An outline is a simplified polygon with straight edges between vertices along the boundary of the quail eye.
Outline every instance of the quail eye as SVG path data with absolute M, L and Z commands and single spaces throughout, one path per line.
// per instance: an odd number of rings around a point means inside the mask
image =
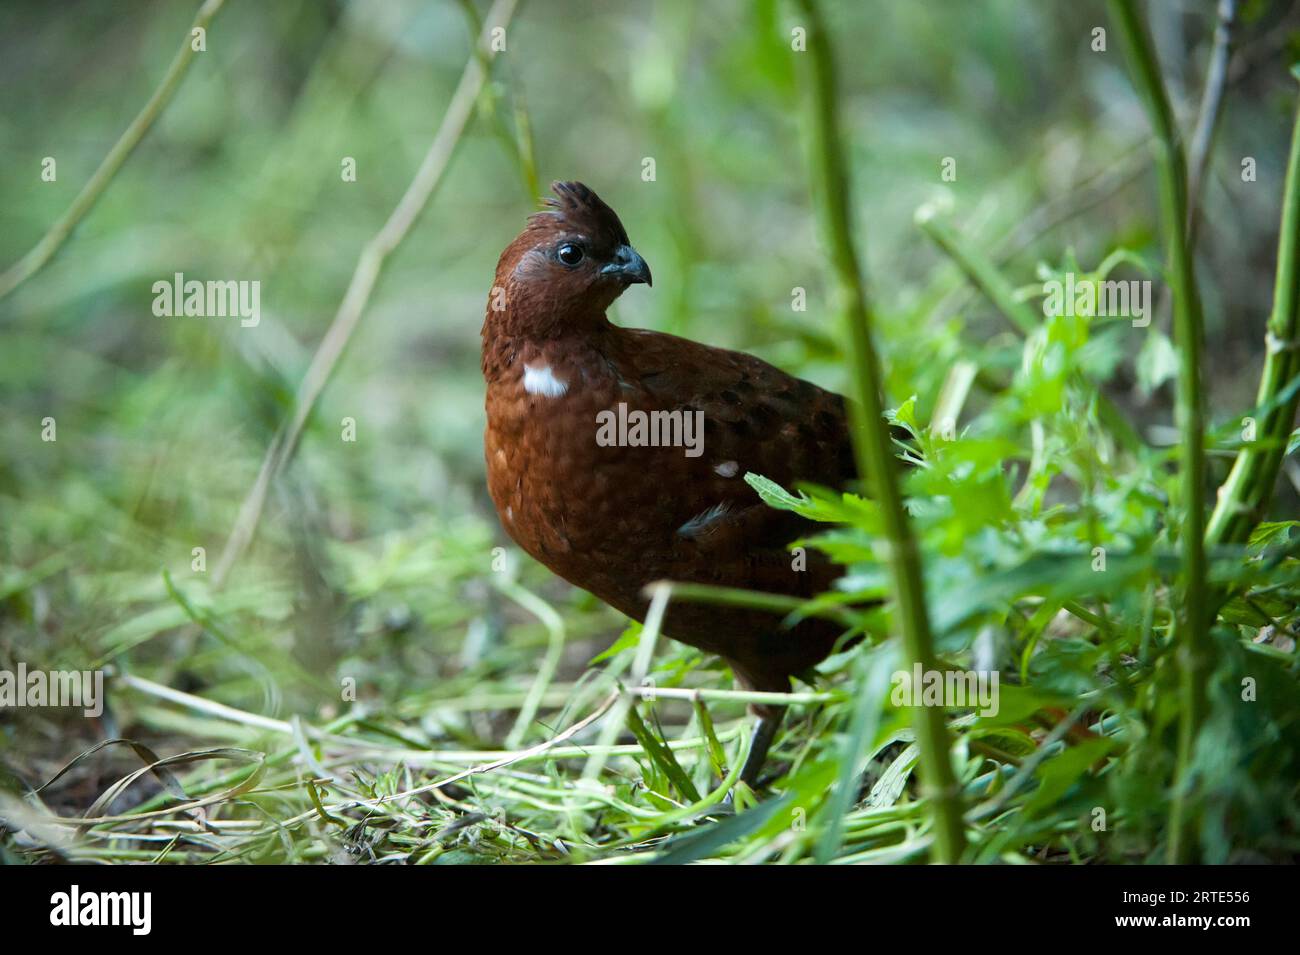
M 583 258 L 583 251 L 581 247 L 575 244 L 570 243 L 566 243 L 559 248 L 557 254 L 560 261 L 565 265 L 570 267 L 575 266 L 581 262 Z

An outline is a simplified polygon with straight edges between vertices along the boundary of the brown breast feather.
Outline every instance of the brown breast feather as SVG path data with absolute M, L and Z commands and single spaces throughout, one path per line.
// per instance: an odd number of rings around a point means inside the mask
M 670 579 L 804 596 L 825 590 L 837 569 L 816 551 L 808 550 L 805 569 L 797 571 L 787 545 L 814 528 L 796 515 L 769 509 L 743 479 L 746 472 L 759 473 L 787 487 L 802 480 L 840 488 L 855 475 L 843 399 L 746 354 L 715 348 L 656 332 L 622 329 L 607 323 L 597 333 L 538 342 L 495 342 L 483 365 L 497 369 L 488 381 L 486 450 L 490 490 L 504 526 L 520 546 L 559 575 L 639 620 L 647 609 L 644 584 Z M 763 689 L 785 689 L 790 675 L 816 663 L 828 653 L 841 628 L 813 618 L 787 630 L 771 614 L 674 601 L 664 624 L 668 636 L 726 657 L 744 683 Z M 703 454 L 690 458 L 681 447 L 603 447 L 597 443 L 597 414 L 623 403 L 628 411 L 702 413 Z M 554 392 L 563 383 L 563 394 L 530 393 L 523 385 L 526 365 Z

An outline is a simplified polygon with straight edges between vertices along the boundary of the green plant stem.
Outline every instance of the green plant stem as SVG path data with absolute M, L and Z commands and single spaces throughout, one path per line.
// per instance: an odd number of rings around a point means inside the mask
M 1267 510 L 1286 451 L 1287 442 L 1300 400 L 1300 391 L 1281 403 L 1276 400 L 1300 370 L 1297 341 L 1300 336 L 1297 285 L 1300 281 L 1300 111 L 1298 107 L 1288 162 L 1282 209 L 1272 313 L 1267 324 L 1265 361 L 1257 396 L 1257 407 L 1268 408 L 1255 433 L 1260 446 L 1242 449 L 1219 493 L 1206 533 L 1207 545 L 1243 544 Z
M 855 397 L 854 448 L 860 474 L 867 478 L 879 506 L 889 549 L 889 561 L 897 606 L 897 616 L 907 657 L 925 670 L 937 669 L 930 628 L 919 553 L 897 484 L 889 434 L 883 419 L 883 375 L 871 333 L 872 319 L 853 241 L 850 218 L 849 179 L 838 121 L 833 52 L 814 0 L 796 0 L 806 22 L 811 85 L 812 168 L 835 279 L 837 305 L 844 318 L 851 344 L 850 353 Z M 944 711 L 937 707 L 919 707 L 914 710 L 915 729 L 920 750 L 921 774 L 933 819 L 935 860 L 947 863 L 958 861 L 965 846 L 960 794 L 950 760 L 949 743 Z
M 219 590 L 253 539 L 272 482 L 293 457 L 306 424 L 360 322 L 391 253 L 403 242 L 436 190 L 467 127 L 488 74 L 476 48 L 468 60 L 439 127 L 413 179 L 380 231 L 370 240 L 360 254 L 346 292 L 301 381 L 293 403 L 292 415 L 279 427 L 265 453 L 258 474 L 242 502 L 234 524 L 212 573 L 213 587 Z M 485 18 L 489 27 L 507 27 L 520 0 L 496 0 Z M 486 32 L 473 40 L 478 46 L 486 43 Z
M 558 669 L 562 657 L 566 639 L 566 632 L 563 618 L 551 605 L 514 581 L 507 581 L 498 585 L 504 594 L 520 606 L 534 615 L 542 623 L 548 634 L 547 650 L 526 698 L 521 705 L 515 722 L 504 743 L 506 749 L 518 749 L 523 743 L 541 705 L 548 687 Z
M 207 0 L 200 8 L 178 51 L 158 87 L 102 161 L 92 176 L 60 218 L 51 226 L 34 247 L 0 276 L 0 300 L 5 297 L 42 268 L 57 252 L 83 218 L 88 214 L 133 151 L 169 102 L 179 86 L 196 52 L 192 46 L 193 30 L 206 28 L 224 4 L 224 0 Z
M 1211 152 L 1212 145 L 1222 112 L 1223 92 L 1227 82 L 1227 69 L 1232 53 L 1237 0 L 1219 0 L 1215 33 L 1200 107 L 1189 149 L 1188 163 L 1189 167 L 1189 204 L 1187 230 L 1189 248 L 1195 250 L 1200 220 L 1200 195 Z
M 915 222 L 931 240 L 956 263 L 969 280 L 1026 336 L 1034 334 L 1041 325 L 1041 316 L 1026 303 L 1016 298 L 1015 289 L 991 260 L 962 239 L 933 207 L 924 206 L 916 213 Z
M 503 112 L 503 97 L 493 83 L 486 83 L 483 88 L 481 110 L 491 122 L 511 157 L 518 165 L 526 200 L 534 203 L 542 193 L 537 169 L 531 122 L 523 97 L 522 85 L 513 76 L 509 86 L 511 92 L 514 129 L 510 129 Z M 473 4 L 473 0 L 460 0 L 460 5 L 469 25 L 472 36 L 477 37 L 483 33 L 483 22 Z M 479 43 L 475 48 L 485 74 L 490 73 L 491 58 L 487 49 Z
M 1205 554 L 1204 419 L 1201 377 L 1202 315 L 1192 260 L 1186 238 L 1187 210 L 1186 166 L 1180 141 L 1151 43 L 1133 0 L 1110 0 L 1110 8 L 1125 47 L 1134 83 L 1144 103 L 1155 137 L 1152 146 L 1159 181 L 1162 228 L 1167 255 L 1170 285 L 1174 296 L 1174 330 L 1180 358 L 1176 407 L 1180 436 L 1180 472 L 1184 512 L 1180 541 L 1182 552 L 1182 613 L 1178 626 L 1181 701 L 1174 803 L 1170 825 L 1169 860 L 1183 862 L 1192 855 L 1191 821 L 1186 810 L 1194 742 L 1207 708 L 1206 679 L 1212 651 L 1208 633 Z

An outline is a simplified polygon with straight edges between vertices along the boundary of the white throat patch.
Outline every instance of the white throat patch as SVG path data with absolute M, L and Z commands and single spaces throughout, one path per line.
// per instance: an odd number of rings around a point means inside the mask
M 526 393 L 551 397 L 558 397 L 567 393 L 568 384 L 555 376 L 548 364 L 538 368 L 525 364 L 524 368 L 523 383 Z

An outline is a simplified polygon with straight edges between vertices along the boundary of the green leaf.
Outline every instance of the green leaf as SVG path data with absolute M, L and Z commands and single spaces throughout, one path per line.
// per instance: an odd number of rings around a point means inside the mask
M 638 622 L 632 622 L 609 648 L 592 658 L 589 662 L 589 666 L 600 663 L 612 658 L 623 651 L 637 646 L 640 640 L 642 625 Z
M 1279 522 L 1263 522 L 1256 526 L 1249 537 L 1248 546 L 1248 551 L 1253 554 L 1257 554 L 1272 545 L 1279 545 L 1287 543 L 1290 538 L 1291 528 L 1300 527 L 1300 521 L 1281 521 Z
M 1144 395 L 1149 396 L 1164 383 L 1174 379 L 1180 366 L 1177 352 L 1168 336 L 1156 329 L 1148 329 L 1143 345 L 1136 358 L 1135 369 L 1139 387 Z
M 712 855 L 725 846 L 757 831 L 771 819 L 788 809 L 794 799 L 791 793 L 688 834 L 670 839 L 666 844 L 668 851 L 650 864 L 659 865 L 677 865 L 689 863 Z
M 1069 705 L 1069 697 L 1048 693 L 1036 687 L 1022 686 L 1000 682 L 998 688 L 998 712 L 994 715 L 978 717 L 977 726 L 987 728 L 1012 726 L 1026 722 L 1036 713 L 1047 707 L 1063 707 Z
M 1040 787 L 1026 803 L 1025 812 L 1031 812 L 1056 803 L 1078 780 L 1091 766 L 1107 754 L 1116 745 L 1114 740 L 1102 737 L 1089 740 L 1066 749 L 1060 754 L 1045 761 L 1034 774 L 1042 781 Z
M 920 430 L 916 420 L 916 408 L 917 398 L 915 394 L 910 397 L 897 408 L 885 411 L 885 418 L 891 425 L 900 426 L 906 429 L 915 436 L 919 434 Z
M 772 508 L 800 513 L 811 503 L 811 499 L 801 492 L 798 497 L 790 493 L 775 482 L 767 478 L 752 472 L 747 472 L 744 476 L 745 481 L 756 491 L 764 502 Z
M 855 663 L 855 703 L 848 715 L 848 732 L 841 738 L 838 781 L 826 806 L 826 823 L 816 847 L 815 858 L 818 863 L 827 864 L 838 852 L 843 841 L 844 818 L 852 806 L 858 791 L 863 758 L 871 744 L 875 741 L 881 720 L 881 712 L 887 697 L 891 671 L 898 665 L 896 649 L 889 645 L 874 653 L 860 653 Z
M 696 803 L 700 801 L 699 793 L 677 760 L 671 749 L 646 726 L 635 705 L 628 708 L 627 715 L 627 726 L 643 749 L 652 761 L 663 773 L 687 802 Z

